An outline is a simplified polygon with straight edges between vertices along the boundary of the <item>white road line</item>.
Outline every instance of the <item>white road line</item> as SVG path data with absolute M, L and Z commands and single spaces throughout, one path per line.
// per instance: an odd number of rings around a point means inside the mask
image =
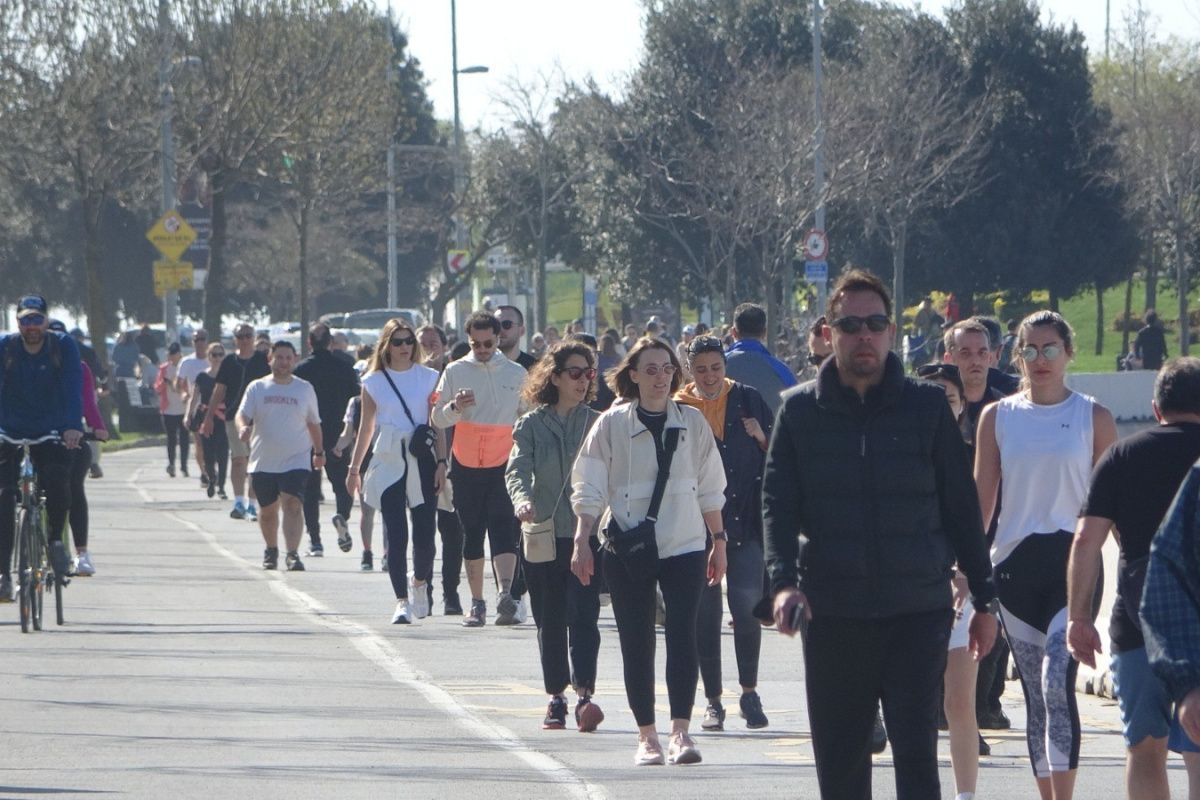
M 607 800 L 608 795 L 602 786 L 590 782 L 571 771 L 569 767 L 551 756 L 532 749 L 510 730 L 481 716 L 465 706 L 453 695 L 435 683 L 431 678 L 412 667 L 387 639 L 366 626 L 337 614 L 308 594 L 293 587 L 278 574 L 266 573 L 220 543 L 217 537 L 202 527 L 174 513 L 163 511 L 165 515 L 179 524 L 196 532 L 219 554 L 244 571 L 268 581 L 268 585 L 292 610 L 344 636 L 369 660 L 385 671 L 394 681 L 419 693 L 432 706 L 453 719 L 458 725 L 477 738 L 510 752 L 544 776 L 549 782 L 562 785 L 570 797 L 582 800 Z M 136 470 L 127 482 L 147 502 L 155 502 L 150 494 L 137 482 L 142 470 Z

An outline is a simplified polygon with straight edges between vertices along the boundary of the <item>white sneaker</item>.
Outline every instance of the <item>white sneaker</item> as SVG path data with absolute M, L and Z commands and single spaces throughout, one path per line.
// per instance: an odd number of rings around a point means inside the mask
M 396 603 L 395 610 L 392 619 L 392 624 L 410 624 L 412 621 L 412 613 L 407 599 L 399 599 Z
M 429 593 L 429 586 L 425 583 L 419 584 L 415 584 L 410 575 L 409 588 L 409 595 L 410 605 L 412 612 L 417 619 L 422 619 L 428 616 L 430 612 Z
M 86 551 L 78 554 L 74 566 L 74 574 L 78 576 L 90 576 L 94 575 L 96 571 L 88 553 Z
M 523 597 L 518 601 L 515 619 L 517 624 L 524 624 L 527 620 L 527 607 L 525 597 Z

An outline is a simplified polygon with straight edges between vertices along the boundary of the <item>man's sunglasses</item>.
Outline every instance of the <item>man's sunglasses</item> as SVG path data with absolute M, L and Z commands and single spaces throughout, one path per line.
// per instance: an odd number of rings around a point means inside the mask
M 18 319 L 18 324 L 23 326 L 32 325 L 42 325 L 46 320 L 46 316 L 39 314 L 30 314 Z
M 820 366 L 826 359 L 828 355 L 809 354 L 807 358 L 809 364 L 816 366 Z
M 959 368 L 955 365 L 946 363 L 931 363 L 918 367 L 916 373 L 918 377 L 924 379 L 938 377 L 944 377 L 953 381 L 961 379 Z
M 479 349 L 488 350 L 496 347 L 496 341 L 491 341 L 481 342 L 474 340 L 469 340 L 469 345 L 472 350 Z
M 593 368 L 575 367 L 565 367 L 554 371 L 560 374 L 564 373 L 572 380 L 579 380 L 585 377 L 589 380 L 594 379 L 597 374 L 597 370 Z
M 500 325 L 503 330 L 509 330 L 513 328 L 517 323 L 511 320 L 500 320 Z
M 859 333 L 864 325 L 873 333 L 885 332 L 891 323 L 889 316 L 881 314 L 876 314 L 865 317 L 855 316 L 844 316 L 833 321 L 830 325 L 845 334 L 851 335 Z
M 390 340 L 390 344 L 397 347 L 402 346 L 407 346 L 411 347 L 416 345 L 417 341 L 415 338 L 410 336 L 405 338 L 399 337 L 392 337 Z

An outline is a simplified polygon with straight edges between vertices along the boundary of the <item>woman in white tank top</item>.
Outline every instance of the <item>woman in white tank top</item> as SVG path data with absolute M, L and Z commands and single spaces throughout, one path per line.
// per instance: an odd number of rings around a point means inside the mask
M 1001 615 L 1025 695 L 1028 716 L 1027 744 L 1039 791 L 1043 800 L 1068 800 L 1073 794 L 1080 742 L 1080 724 L 1073 694 L 1077 665 L 1066 648 L 1067 601 L 1066 572 L 1075 521 L 1084 501 L 1093 465 L 1118 436 L 1112 414 L 1092 398 L 1072 392 L 1065 383 L 1066 368 L 1073 355 L 1073 331 L 1056 312 L 1043 311 L 1032 314 L 1020 323 L 1015 351 L 1022 376 L 1022 392 L 985 408 L 979 420 L 975 474 L 985 526 L 990 522 L 1000 493 L 1000 515 L 991 554 Z

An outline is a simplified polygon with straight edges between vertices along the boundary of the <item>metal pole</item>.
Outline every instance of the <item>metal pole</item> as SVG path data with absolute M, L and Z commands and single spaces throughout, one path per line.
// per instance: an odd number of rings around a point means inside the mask
M 387 226 L 388 308 L 397 308 L 399 304 L 398 290 L 397 233 L 396 218 L 395 131 L 392 131 L 387 152 L 387 207 L 388 211 Z M 388 86 L 391 90 L 395 68 L 389 64 L 389 75 Z
M 454 216 L 455 245 L 457 249 L 461 249 L 464 243 L 462 212 L 461 210 L 465 188 L 465 178 L 462 161 L 462 136 L 459 101 L 456 17 L 456 0 L 451 0 L 452 44 L 452 79 L 454 114 L 454 184 L 457 202 Z
M 162 118 L 160 128 L 162 194 L 161 199 L 161 211 L 165 213 L 175 208 L 174 157 L 172 122 L 172 102 L 170 84 L 172 49 L 168 0 L 159 0 L 158 9 L 159 32 L 162 37 L 162 58 L 160 68 L 160 86 Z M 172 288 L 164 293 L 163 305 L 166 346 L 178 341 L 176 313 L 177 307 L 177 292 Z
M 825 232 L 825 179 L 823 155 L 824 123 L 823 119 L 821 5 L 820 0 L 812 0 L 813 73 L 814 79 L 814 112 L 815 134 L 814 161 L 814 188 L 818 203 L 815 214 L 815 228 L 821 232 Z M 825 302 L 828 290 L 828 280 L 822 280 L 817 284 L 818 296 L 817 304 L 820 313 L 824 313 Z

